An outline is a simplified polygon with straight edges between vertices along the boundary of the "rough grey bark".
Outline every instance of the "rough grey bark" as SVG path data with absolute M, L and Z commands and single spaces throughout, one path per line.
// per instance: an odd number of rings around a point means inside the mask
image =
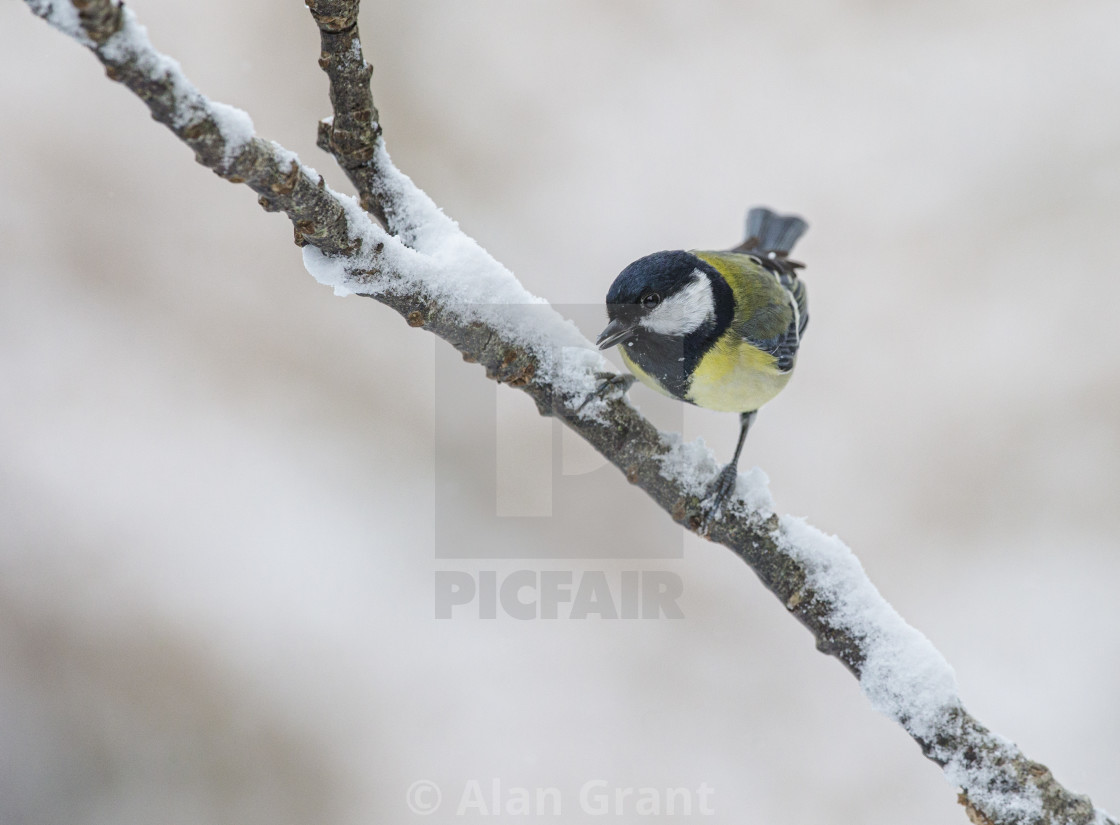
M 373 101 L 370 85 L 373 69 L 363 58 L 358 31 L 358 4 L 344 0 L 307 0 L 307 4 L 320 31 L 321 41 L 320 67 L 327 73 L 330 81 L 330 98 L 334 112 L 333 117 L 319 121 L 318 146 L 333 155 L 358 191 L 363 208 L 375 215 L 384 226 L 388 219 L 381 204 L 382 199 L 373 195 L 379 175 L 375 152 L 381 133 L 378 113 Z
M 275 144 L 255 137 L 231 154 L 217 115 L 205 97 L 194 117 L 184 117 L 182 91 L 173 77 L 152 72 L 146 55 L 123 54 L 104 46 L 125 22 L 117 0 L 25 0 L 34 13 L 57 24 L 57 5 L 69 2 L 78 10 L 87 45 L 103 63 L 110 78 L 127 86 L 150 108 L 153 118 L 167 126 L 195 152 L 197 161 L 231 182 L 248 184 L 266 210 L 284 212 L 292 222 L 297 245 L 311 244 L 332 257 L 363 253 L 366 268 L 382 266 L 380 276 L 393 276 L 376 249 L 362 249 L 351 216 L 318 175 L 313 175 Z M 486 324 L 462 322 L 460 314 L 417 288 L 387 291 L 374 297 L 399 312 L 410 326 L 424 328 L 454 345 L 466 360 L 482 364 L 488 377 L 528 393 L 542 414 L 558 418 L 587 441 L 681 525 L 696 532 L 702 527 L 698 497 L 661 473 L 661 460 L 671 447 L 661 433 L 624 400 L 613 400 L 601 421 L 576 415 L 580 399 L 567 398 L 539 374 L 536 356 Z M 917 735 L 910 731 L 925 755 L 939 765 L 965 769 L 970 779 L 958 797 L 972 822 L 982 825 L 1010 825 L 1014 822 L 1119 825 L 1116 820 L 1095 809 L 1088 797 L 1067 791 L 1045 767 L 1026 758 L 1014 745 L 994 735 L 959 705 L 946 712 L 933 734 Z M 319 145 L 334 155 L 358 191 L 364 208 L 408 246 L 413 239 L 401 193 L 380 164 L 381 127 L 369 86 L 372 70 L 362 56 L 357 24 L 359 0 L 305 0 L 321 33 L 321 66 L 328 75 L 334 115 L 319 124 Z M 724 514 L 708 522 L 706 537 L 739 554 L 786 607 L 814 635 L 818 649 L 838 659 L 859 678 L 867 655 L 866 640 L 838 621 L 830 597 L 811 586 L 805 565 L 783 543 L 776 516 Z M 1041 814 L 1015 817 L 991 800 L 1032 800 Z

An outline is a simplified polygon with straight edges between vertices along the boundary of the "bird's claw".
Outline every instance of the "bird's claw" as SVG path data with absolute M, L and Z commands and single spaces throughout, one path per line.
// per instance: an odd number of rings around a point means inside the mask
M 616 387 L 622 388 L 620 394 L 625 394 L 636 380 L 635 376 L 605 372 L 596 372 L 595 376 L 601 382 L 593 392 L 587 395 L 576 410 L 576 413 L 580 411 L 592 400 L 604 398 L 609 389 Z
M 738 478 L 738 472 L 736 464 L 727 464 L 708 487 L 706 494 L 700 505 L 702 532 L 707 533 L 710 522 L 718 516 L 726 499 L 735 489 Z

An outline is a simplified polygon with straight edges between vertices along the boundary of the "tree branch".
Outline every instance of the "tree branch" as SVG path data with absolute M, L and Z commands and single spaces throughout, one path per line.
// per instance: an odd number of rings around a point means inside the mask
M 387 217 L 373 193 L 380 175 L 376 159 L 376 150 L 380 143 L 381 130 L 370 87 L 373 68 L 364 60 L 358 30 L 358 2 L 354 0 L 305 0 L 320 30 L 321 42 L 320 67 L 327 73 L 330 83 L 329 91 L 334 115 L 319 122 L 318 142 L 320 148 L 332 154 L 358 191 L 363 208 L 375 215 L 382 224 L 388 226 Z
M 318 122 L 317 146 L 332 154 L 357 190 L 362 207 L 374 215 L 385 228 L 408 246 L 416 246 L 427 222 L 441 224 L 446 221 L 433 204 L 394 167 L 385 150 L 378 111 L 374 103 L 370 87 L 373 67 L 364 60 L 358 26 L 359 0 L 304 0 L 320 30 L 321 41 L 320 66 L 328 76 L 333 115 Z M 427 201 L 426 208 L 418 212 L 415 207 L 418 201 Z
M 366 294 L 398 311 L 411 327 L 425 327 L 485 367 L 487 376 L 528 392 L 543 415 L 553 415 L 585 439 L 683 526 L 695 531 L 701 526 L 699 500 L 718 468 L 709 450 L 660 433 L 622 398 L 579 405 L 595 385 L 594 372 L 610 367 L 584 337 L 470 239 L 394 166 L 385 151 L 357 31 L 358 0 L 307 0 L 322 36 L 322 64 L 330 80 L 334 117 L 320 127 L 320 144 L 333 153 L 362 196 L 361 204 L 390 231 L 378 227 L 352 198 L 333 192 L 290 151 L 256 136 L 246 113 L 208 99 L 186 80 L 176 62 L 154 50 L 131 12 L 114 0 L 25 0 L 33 12 L 93 50 L 111 79 L 123 83 L 147 104 L 153 115 L 193 150 L 198 161 L 231 182 L 248 184 L 266 210 L 284 212 L 292 222 L 309 272 L 338 291 Z M 1028 760 L 1015 745 L 988 731 L 962 707 L 952 670 L 927 639 L 904 622 L 882 598 L 847 547 L 798 520 L 775 515 L 766 488 L 741 475 L 731 502 L 710 525 L 709 538 L 735 551 L 814 636 L 819 649 L 846 664 L 875 708 L 897 720 L 961 791 L 960 799 L 974 823 L 1001 825 L 1020 823 L 1120 825 L 1084 797 L 1067 791 L 1043 765 Z

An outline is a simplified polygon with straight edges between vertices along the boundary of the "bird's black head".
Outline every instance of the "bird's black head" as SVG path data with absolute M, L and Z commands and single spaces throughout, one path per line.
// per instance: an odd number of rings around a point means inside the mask
M 606 299 L 609 308 L 635 305 L 648 311 L 654 309 L 660 301 L 677 292 L 691 281 L 693 272 L 705 263 L 688 252 L 677 250 L 658 252 L 644 257 L 630 264 L 618 275 L 609 290 Z M 650 306 L 644 305 L 647 300 Z
M 606 302 L 610 322 L 598 339 L 599 348 L 606 348 L 632 338 L 652 336 L 682 338 L 714 325 L 717 319 L 717 305 L 730 298 L 730 290 L 714 268 L 693 254 L 678 250 L 654 253 L 632 263 L 619 274 L 608 291 Z
M 686 398 L 691 375 L 700 359 L 730 323 L 734 309 L 733 291 L 715 268 L 694 254 L 682 251 L 663 251 L 644 257 L 626 267 L 617 277 L 607 294 L 607 308 L 610 322 L 596 340 L 601 350 L 617 344 L 623 345 L 626 357 L 667 392 L 679 398 Z

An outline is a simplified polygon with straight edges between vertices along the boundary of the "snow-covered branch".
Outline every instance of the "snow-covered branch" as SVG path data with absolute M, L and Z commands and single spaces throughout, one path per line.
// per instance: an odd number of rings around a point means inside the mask
M 394 167 L 384 147 L 357 30 L 358 0 L 307 0 L 322 37 L 321 65 L 329 76 L 334 115 L 320 124 L 319 145 L 333 153 L 359 192 L 361 200 L 332 191 L 315 171 L 276 143 L 258 138 L 246 113 L 208 99 L 186 79 L 177 63 L 154 49 L 132 13 L 115 0 L 25 0 L 33 12 L 92 50 L 111 78 L 130 88 L 162 123 L 193 150 L 197 160 L 227 180 L 248 185 L 266 210 L 284 212 L 292 222 L 309 273 L 339 292 L 368 295 L 400 312 L 410 326 L 425 328 L 451 343 L 490 377 L 529 393 L 543 415 L 555 416 L 580 435 L 688 530 L 701 529 L 700 499 L 719 467 L 708 449 L 659 432 L 622 398 L 583 403 L 596 384 L 595 372 L 610 368 L 590 343 L 544 301 L 528 293 L 510 272 L 485 252 Z M 819 649 L 841 660 L 857 677 L 874 707 L 899 722 L 956 787 L 973 823 L 1119 824 L 1084 798 L 1063 788 L 1045 767 L 1026 758 L 1016 746 L 987 730 L 963 708 L 952 669 L 927 639 L 903 621 L 874 588 L 849 548 L 798 520 L 776 515 L 764 482 L 749 474 L 740 476 L 733 500 L 709 526 L 708 537 L 736 552 L 815 637 Z

